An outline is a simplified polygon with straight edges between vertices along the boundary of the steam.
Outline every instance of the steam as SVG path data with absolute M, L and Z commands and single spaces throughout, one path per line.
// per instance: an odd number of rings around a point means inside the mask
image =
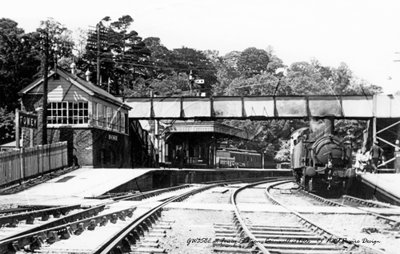
M 324 132 L 325 128 L 325 123 L 321 120 L 316 121 L 315 119 L 311 119 L 310 122 L 310 126 L 311 132 L 316 133 L 320 132 Z

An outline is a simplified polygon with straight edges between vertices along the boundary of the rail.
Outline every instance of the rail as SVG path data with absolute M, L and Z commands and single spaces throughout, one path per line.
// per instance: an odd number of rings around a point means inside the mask
M 301 223 L 320 235 L 329 239 L 342 239 L 341 243 L 342 243 L 348 247 L 347 250 L 350 250 L 355 247 L 361 247 L 379 254 L 387 253 L 379 249 L 367 246 L 363 244 L 356 244 L 351 242 L 347 240 L 347 238 L 343 236 L 336 233 L 331 232 L 324 227 L 310 220 L 295 210 L 283 204 L 277 200 L 271 195 L 269 191 L 275 186 L 290 182 L 294 182 L 292 180 L 288 181 L 282 181 L 273 183 L 266 188 L 265 192 L 268 199 L 273 203 L 279 205 L 283 207 L 290 212 L 298 217 Z
M 359 207 L 351 207 L 365 212 L 370 215 L 375 216 L 377 219 L 385 221 L 385 223 L 389 224 L 392 228 L 399 228 L 400 226 L 400 220 L 386 216 L 384 216 L 376 212 L 374 212 L 368 209 Z M 374 207 L 388 208 L 392 208 L 395 206 L 386 206 L 383 204 L 379 204 L 372 202 L 367 201 L 353 197 L 345 195 L 343 197 L 344 199 L 352 202 L 361 204 L 366 205 L 368 205 L 369 208 Z M 350 206 L 326 199 L 311 193 L 308 193 L 303 190 L 301 190 L 303 193 L 308 195 L 313 198 L 331 206 L 335 206 L 350 207 L 352 206 Z
M 160 216 L 162 208 L 169 204 L 173 202 L 179 202 L 193 195 L 206 190 L 222 185 L 223 184 L 215 184 L 192 190 L 187 192 L 169 199 L 166 201 L 154 207 L 139 217 L 131 223 L 123 230 L 119 233 L 110 239 L 102 246 L 93 252 L 95 254 L 100 254 L 113 253 L 114 250 L 122 249 L 125 242 L 130 241 L 132 237 L 131 232 L 142 232 L 147 229 L 148 229 L 150 225 L 156 221 Z
M 34 177 L 61 168 L 68 166 L 67 142 L 60 142 L 56 143 L 28 148 L 23 148 L 13 151 L 0 153 L 0 186 L 4 186 L 14 184 L 29 178 Z
M 234 218 L 236 227 L 237 227 L 250 239 L 252 243 L 256 243 L 255 244 L 260 251 L 265 254 L 270 254 L 270 253 L 262 244 L 258 242 L 256 238 L 251 232 L 244 221 L 243 220 L 240 215 L 240 213 L 236 203 L 236 197 L 239 192 L 244 189 L 247 188 L 260 184 L 265 183 L 277 181 L 276 179 L 270 179 L 268 180 L 251 184 L 242 187 L 238 189 L 231 194 L 231 202 L 234 206 Z

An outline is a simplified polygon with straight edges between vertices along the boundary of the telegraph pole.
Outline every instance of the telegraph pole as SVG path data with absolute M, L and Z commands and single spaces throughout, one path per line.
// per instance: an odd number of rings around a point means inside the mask
M 43 104 L 42 125 L 42 145 L 48 144 L 47 143 L 47 110 L 48 90 L 48 68 L 49 48 L 49 37 L 47 28 L 46 26 L 45 35 L 44 49 L 43 70 L 43 101 L 42 106 Z
M 102 85 L 100 83 L 100 26 L 101 22 L 97 24 L 97 78 L 96 82 L 98 86 Z

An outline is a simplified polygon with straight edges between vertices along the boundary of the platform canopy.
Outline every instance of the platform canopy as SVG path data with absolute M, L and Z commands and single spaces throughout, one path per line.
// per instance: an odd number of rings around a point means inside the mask
M 222 134 L 226 136 L 237 137 L 243 139 L 251 139 L 254 137 L 254 133 L 252 131 L 248 131 L 223 124 L 221 123 L 210 121 L 199 122 L 195 121 L 183 121 L 181 122 L 175 122 L 168 130 L 169 133 L 213 133 Z

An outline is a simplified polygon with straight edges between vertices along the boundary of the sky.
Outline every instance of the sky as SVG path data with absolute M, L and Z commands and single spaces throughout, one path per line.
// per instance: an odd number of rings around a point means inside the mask
M 170 49 L 179 48 L 183 46 L 200 50 L 217 50 L 222 55 L 234 51 L 242 51 L 250 47 L 261 49 L 272 47 L 276 55 L 288 66 L 293 62 L 317 60 L 324 66 L 338 67 L 342 61 L 347 64 L 355 76 L 376 85 L 383 87 L 385 93 L 391 94 L 400 89 L 400 0 L 239 0 L 116 0 L 112 1 L 98 0 L 71 0 L 67 1 L 51 0 L 12 0 L 0 7 L 0 16 L 14 20 L 27 32 L 35 31 L 41 20 L 53 18 L 74 32 L 79 28 L 88 29 L 94 26 L 105 16 L 110 16 L 114 21 L 123 15 L 129 15 L 135 20 L 131 27 L 142 37 L 159 37 L 163 45 Z

